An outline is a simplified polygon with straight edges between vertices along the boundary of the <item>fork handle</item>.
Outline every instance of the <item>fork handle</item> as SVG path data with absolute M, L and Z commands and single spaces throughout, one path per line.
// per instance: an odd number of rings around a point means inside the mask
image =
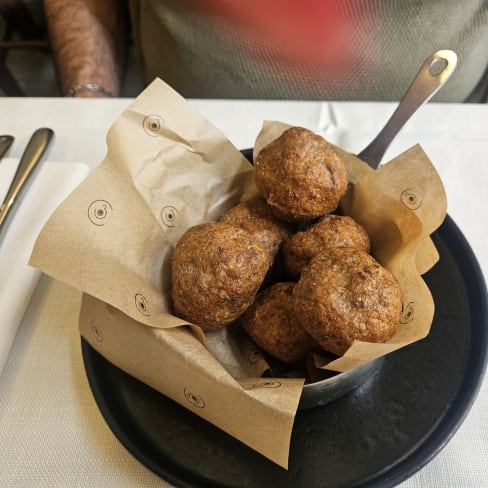
M 31 137 L 22 156 L 17 169 L 6 196 L 0 208 L 0 230 L 1 230 L 8 215 L 14 204 L 20 196 L 24 187 L 37 165 L 43 159 L 54 136 L 54 132 L 48 128 L 40 128 L 35 131 Z

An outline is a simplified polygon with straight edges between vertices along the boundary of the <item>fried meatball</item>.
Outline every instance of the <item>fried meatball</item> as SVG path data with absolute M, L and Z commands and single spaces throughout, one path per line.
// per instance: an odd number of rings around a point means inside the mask
M 221 216 L 220 221 L 229 223 L 237 226 L 248 232 L 252 235 L 267 248 L 272 263 L 281 245 L 291 232 L 290 226 L 276 217 L 263 199 L 259 198 L 254 200 L 242 201 L 233 207 Z
M 260 151 L 255 162 L 255 183 L 273 212 L 279 219 L 289 222 L 296 222 L 309 220 L 333 212 L 337 207 L 341 198 L 347 189 L 348 179 L 347 169 L 341 157 L 325 139 L 309 130 L 301 127 L 292 127 Z
M 204 330 L 216 330 L 234 321 L 251 305 L 269 267 L 268 253 L 264 246 L 247 232 L 233 225 L 222 222 L 210 222 L 192 227 L 179 240 L 172 257 L 172 296 L 175 314 L 199 326 Z
M 286 270 L 294 277 L 298 276 L 303 268 L 308 264 L 313 257 L 325 249 L 331 247 L 355 247 L 369 253 L 370 249 L 370 241 L 367 233 L 364 228 L 360 225 L 351 217 L 330 214 L 323 217 L 318 221 L 303 231 L 298 232 L 287 239 L 283 246 L 283 254 Z
M 369 342 L 386 342 L 394 335 L 399 324 L 402 306 L 402 299 L 399 285 L 394 276 L 367 253 L 358 249 L 341 247 L 328 249 L 315 256 L 303 270 L 300 279 L 294 289 L 293 294 L 294 308 L 303 326 L 323 348 L 337 355 L 342 355 L 352 344 L 354 340 Z
M 272 356 L 286 363 L 296 363 L 302 361 L 308 352 L 319 348 L 317 343 L 303 328 L 295 317 L 291 300 L 294 284 L 290 282 L 280 282 L 275 284 L 259 293 L 251 307 L 245 312 L 240 321 L 243 327 L 256 344 Z

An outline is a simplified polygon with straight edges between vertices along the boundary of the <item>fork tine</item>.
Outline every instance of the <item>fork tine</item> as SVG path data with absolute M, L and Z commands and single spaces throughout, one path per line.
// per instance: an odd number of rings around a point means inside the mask
M 10 135 L 0 135 L 0 160 L 1 160 L 8 150 L 12 144 L 14 140 L 14 137 Z

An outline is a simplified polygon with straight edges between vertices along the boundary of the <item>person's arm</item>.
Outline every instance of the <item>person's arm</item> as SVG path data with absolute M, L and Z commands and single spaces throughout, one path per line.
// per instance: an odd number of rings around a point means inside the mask
M 121 81 L 126 57 L 128 32 L 126 4 L 123 0 L 44 0 L 44 6 L 51 44 L 63 95 L 68 95 L 70 90 L 76 89 L 76 96 L 107 96 L 102 92 L 86 90 L 86 85 L 95 84 L 117 97 L 120 93 Z

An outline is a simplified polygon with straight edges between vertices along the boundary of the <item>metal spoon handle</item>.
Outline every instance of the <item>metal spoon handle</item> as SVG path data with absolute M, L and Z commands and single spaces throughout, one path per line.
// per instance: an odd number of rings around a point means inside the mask
M 14 140 L 14 137 L 9 135 L 1 135 L 0 138 L 0 161 L 2 158 L 6 153 L 12 144 Z
M 409 88 L 402 98 L 398 106 L 386 124 L 372 142 L 357 156 L 367 163 L 373 168 L 377 168 L 388 147 L 394 138 L 404 125 L 420 106 L 427 102 L 443 85 L 449 78 L 455 70 L 457 63 L 457 57 L 456 53 L 450 50 L 439 50 L 427 58 L 421 67 Z
M 33 133 L 20 160 L 19 165 L 6 196 L 0 208 L 0 234 L 4 226 L 5 221 L 14 204 L 20 196 L 25 185 L 37 165 L 43 158 L 46 153 L 50 143 L 55 133 L 50 128 L 40 128 Z

